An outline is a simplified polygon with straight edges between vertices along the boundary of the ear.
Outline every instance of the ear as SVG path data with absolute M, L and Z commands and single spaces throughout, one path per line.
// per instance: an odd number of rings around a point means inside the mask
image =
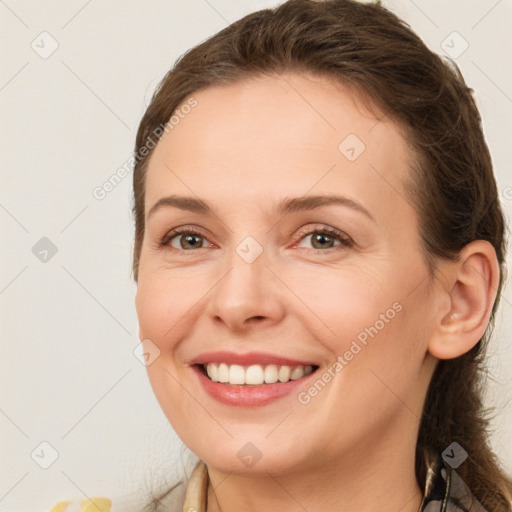
M 448 270 L 443 273 L 447 281 L 446 288 L 442 290 L 443 302 L 449 304 L 449 310 L 440 311 L 436 318 L 432 335 L 427 350 L 435 357 L 441 359 L 451 359 L 459 356 L 469 351 L 482 337 L 486 330 L 497 294 L 500 276 L 500 268 L 494 247 L 487 241 L 481 240 L 475 240 L 467 245 L 461 252 L 459 261 L 448 264 Z

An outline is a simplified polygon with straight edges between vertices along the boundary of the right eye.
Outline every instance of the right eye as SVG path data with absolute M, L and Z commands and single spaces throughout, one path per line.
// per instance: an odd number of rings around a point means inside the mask
M 190 252 L 190 249 L 199 248 L 204 248 L 202 245 L 202 241 L 206 241 L 206 239 L 201 232 L 192 228 L 182 227 L 184 228 L 177 228 L 166 234 L 161 240 L 159 245 L 162 247 L 167 246 L 177 250 L 180 250 Z M 176 239 L 177 245 L 172 242 Z

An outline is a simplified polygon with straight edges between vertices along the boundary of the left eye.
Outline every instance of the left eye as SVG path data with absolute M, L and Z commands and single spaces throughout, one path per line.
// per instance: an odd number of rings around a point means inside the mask
M 309 232 L 303 233 L 300 239 L 301 241 L 311 236 L 311 241 L 314 249 L 326 250 L 341 246 L 346 247 L 352 247 L 354 244 L 351 238 L 334 229 L 323 228 L 323 229 L 310 230 Z M 340 242 L 337 247 L 332 245 L 336 240 Z M 318 247 L 314 247 L 316 243 Z

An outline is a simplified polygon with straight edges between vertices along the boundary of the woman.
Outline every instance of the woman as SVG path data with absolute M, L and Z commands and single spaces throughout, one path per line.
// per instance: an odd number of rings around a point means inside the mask
M 174 430 L 199 459 L 186 488 L 178 486 L 154 500 L 148 510 L 266 511 L 270 510 L 403 511 L 512 511 L 511 484 L 489 446 L 481 393 L 483 360 L 503 284 L 505 253 L 504 224 L 491 163 L 474 100 L 457 67 L 432 53 L 404 23 L 380 5 L 343 0 L 289 0 L 276 9 L 259 11 L 241 19 L 186 53 L 161 82 L 140 124 L 136 140 L 134 277 L 138 284 L 136 302 L 141 341 L 154 357 L 147 368 L 152 388 Z

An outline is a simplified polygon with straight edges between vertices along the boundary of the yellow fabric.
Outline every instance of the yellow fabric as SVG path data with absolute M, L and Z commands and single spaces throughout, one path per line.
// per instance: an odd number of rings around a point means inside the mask
M 81 501 L 81 512 L 110 512 L 112 503 L 110 499 L 102 497 L 93 497 L 90 499 L 85 499 Z M 68 506 L 73 502 L 71 501 L 63 501 L 56 504 L 49 512 L 66 512 Z
M 56 504 L 50 511 L 51 512 L 65 512 L 67 507 L 71 502 L 72 501 L 64 501 Z
M 89 499 L 81 501 L 82 507 L 82 512 L 110 512 L 112 503 L 110 499 L 102 497 L 93 497 L 90 501 Z

